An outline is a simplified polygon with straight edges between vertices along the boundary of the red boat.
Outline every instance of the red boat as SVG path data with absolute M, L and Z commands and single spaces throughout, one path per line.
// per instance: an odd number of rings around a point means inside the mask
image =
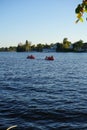
M 28 58 L 26 59 L 35 59 L 35 56 L 31 55 L 26 57 Z
M 54 57 L 52 56 L 47 57 L 46 55 L 45 60 L 54 60 Z

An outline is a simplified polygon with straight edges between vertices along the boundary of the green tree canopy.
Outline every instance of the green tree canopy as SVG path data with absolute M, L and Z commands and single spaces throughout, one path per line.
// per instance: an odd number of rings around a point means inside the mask
M 69 48 L 71 44 L 70 40 L 69 42 L 68 39 L 69 38 L 64 38 L 63 41 L 63 48 L 65 49 L 69 49 Z
M 84 45 L 83 40 L 78 40 L 80 41 L 75 42 L 73 46 L 74 51 L 79 51 L 83 46 Z

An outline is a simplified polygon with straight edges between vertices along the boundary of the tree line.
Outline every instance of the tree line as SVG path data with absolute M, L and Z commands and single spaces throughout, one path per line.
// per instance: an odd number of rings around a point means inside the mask
M 24 44 L 22 43 L 20 43 L 16 46 L 11 46 L 7 48 L 8 47 L 3 48 L 5 47 L 0 48 L 0 51 L 8 52 L 9 51 L 24 52 L 34 51 L 41 52 L 44 50 L 42 49 L 50 49 L 54 47 L 56 44 L 56 50 L 54 51 L 59 52 L 68 52 L 77 51 L 81 49 L 84 45 L 83 41 L 82 40 L 76 41 L 76 42 L 72 44 L 68 39 L 69 38 L 64 38 L 62 42 L 62 43 L 57 42 L 59 43 L 55 43 L 47 44 L 48 43 L 44 44 L 40 43 L 36 45 L 31 43 L 30 41 L 26 40 Z

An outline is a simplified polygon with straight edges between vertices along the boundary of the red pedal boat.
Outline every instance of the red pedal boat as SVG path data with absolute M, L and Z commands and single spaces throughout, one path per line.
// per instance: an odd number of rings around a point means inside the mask
M 31 55 L 26 57 L 28 58 L 26 59 L 35 59 L 35 56 Z
M 54 57 L 53 56 L 49 56 L 47 57 L 46 55 L 45 60 L 54 60 Z

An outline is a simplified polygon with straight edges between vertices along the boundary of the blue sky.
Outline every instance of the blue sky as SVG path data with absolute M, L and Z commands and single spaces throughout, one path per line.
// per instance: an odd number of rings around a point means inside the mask
M 74 42 L 80 40 L 80 39 L 84 41 L 85 43 L 87 40 L 87 29 L 86 31 L 87 26 L 87 22 L 75 24 L 76 17 L 75 12 L 75 7 L 83 0 L 0 0 L 0 47 L 6 47 L 13 46 L 17 46 L 19 42 L 25 43 L 26 40 L 28 40 L 32 42 L 32 44 L 42 43 L 46 43 L 50 44 L 51 43 L 62 42 L 65 37 L 67 37 L 69 41 Z

